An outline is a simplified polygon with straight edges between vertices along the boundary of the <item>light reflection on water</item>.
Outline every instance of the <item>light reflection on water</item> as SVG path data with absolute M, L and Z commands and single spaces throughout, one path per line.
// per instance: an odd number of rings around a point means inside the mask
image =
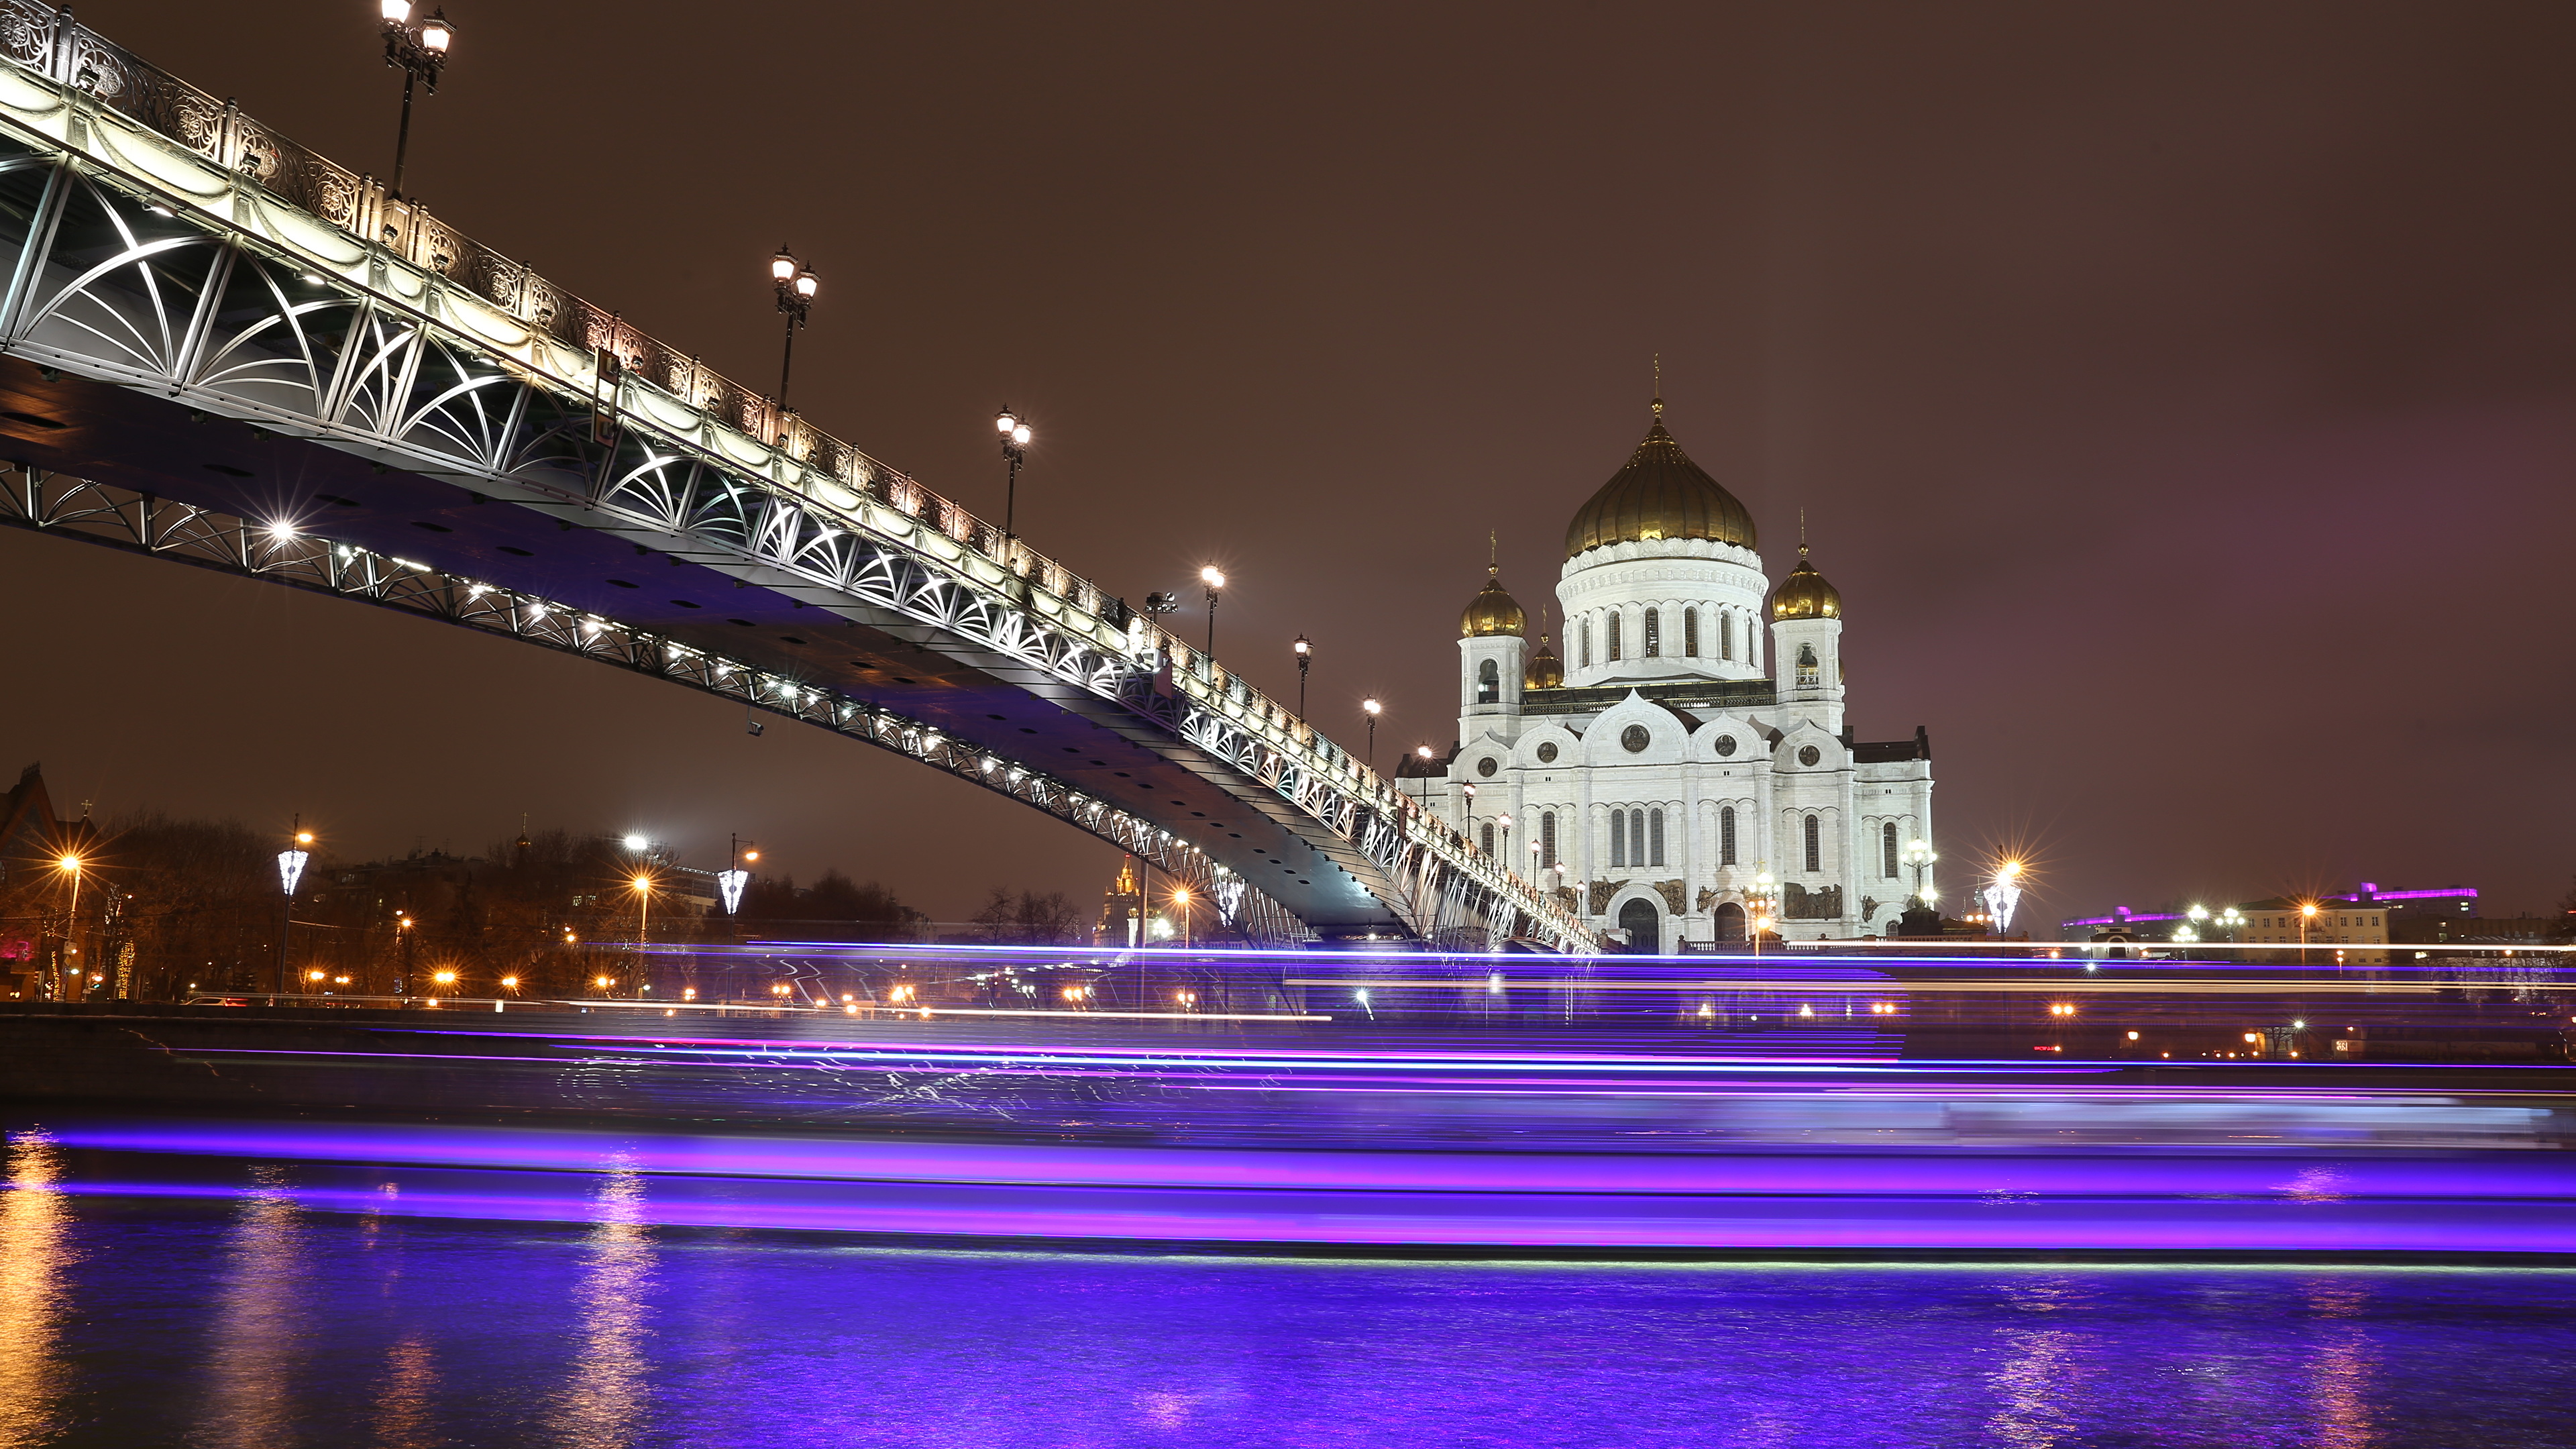
M 630 1443 L 641 1424 L 648 1396 L 651 1366 L 647 1352 L 654 1253 L 651 1228 L 643 1221 L 645 1179 L 623 1162 L 602 1177 L 594 1194 L 595 1216 L 585 1244 L 585 1262 L 575 1293 L 582 1349 L 573 1372 L 564 1385 L 557 1426 L 562 1442 L 586 1449 L 615 1449 Z
M 136 1193 L 133 1169 L 29 1133 L 12 1139 L 0 1209 L 0 1445 L 569 1445 L 589 1449 L 778 1445 L 1064 1449 L 1143 1445 L 1278 1449 L 1575 1449 L 1703 1444 L 1788 1449 L 1912 1446 L 2403 1449 L 2418 1445 L 2576 1445 L 2576 1395 L 2562 1371 L 2576 1356 L 2575 1270 L 2179 1266 L 1535 1263 L 892 1249 L 836 1237 L 657 1226 L 657 1195 L 670 1182 L 621 1159 L 564 1178 L 588 1209 L 579 1224 L 459 1222 L 398 1213 L 378 1177 L 376 1210 L 317 1211 L 310 1168 L 238 1159 L 205 1169 L 197 1199 Z M 130 1191 L 73 1193 L 89 1172 Z
M 238 1200 L 210 1335 L 211 1351 L 204 1368 L 207 1408 L 198 1438 L 206 1444 L 254 1449 L 297 1442 L 294 1383 L 298 1377 L 308 1317 L 302 1300 L 306 1273 L 303 1214 L 292 1194 L 292 1177 L 285 1167 L 258 1164 L 250 1169 L 253 1187 Z
M 2370 1409 L 2372 1370 L 2370 1341 L 2363 1320 L 2370 1305 L 2371 1285 L 2365 1280 L 2321 1276 L 2303 1284 L 2308 1307 L 2319 1323 L 2312 1359 L 2314 1424 L 2313 1441 L 2321 1449 L 2364 1449 L 2376 1443 Z
M 60 1151 L 46 1133 L 28 1132 L 11 1137 L 7 1162 L 10 1191 L 0 1197 L 0 1447 L 44 1443 L 54 1425 L 56 1396 L 67 1372 L 54 1355 L 55 1324 L 63 1309 L 62 1277 L 78 1260 L 66 1239 L 70 1213 L 53 1187 L 61 1175 Z

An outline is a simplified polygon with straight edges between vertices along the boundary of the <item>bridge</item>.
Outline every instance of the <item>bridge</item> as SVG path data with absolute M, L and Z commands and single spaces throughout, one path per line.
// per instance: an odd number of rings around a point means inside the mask
M 51 9 L 0 0 L 0 250 L 11 270 L 0 312 L 0 430 L 7 524 L 393 608 L 649 674 L 891 750 L 1065 820 L 1207 893 L 1228 923 L 1258 942 L 1387 938 L 1472 946 L 1517 939 L 1564 951 L 1598 944 L 1558 893 L 1540 891 L 1247 681 L 1080 576 L 906 476 L 387 192 Z

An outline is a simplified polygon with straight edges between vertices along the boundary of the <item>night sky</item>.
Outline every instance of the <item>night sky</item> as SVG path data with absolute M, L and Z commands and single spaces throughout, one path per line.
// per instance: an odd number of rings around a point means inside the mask
M 1311 716 L 1355 748 L 1364 693 L 1388 700 L 1377 758 L 1454 737 L 1457 620 L 1499 531 L 1503 581 L 1533 613 L 1553 592 L 1566 520 L 1637 441 L 1659 352 L 1674 434 L 1754 511 L 1774 580 L 1793 562 L 1802 508 L 1818 564 L 1845 596 L 1851 715 L 1863 740 L 1930 730 L 1949 883 L 2005 847 L 2039 862 L 2034 925 L 2114 905 L 2380 884 L 2478 884 L 2493 915 L 2549 906 L 2575 871 L 2567 543 L 2576 515 L 2576 6 L 2535 4 L 1166 7 L 451 3 L 455 60 L 416 122 L 409 189 L 466 232 L 758 388 L 774 383 L 779 335 L 764 264 L 784 238 L 823 278 L 793 391 L 811 419 L 993 518 L 1002 504 L 990 416 L 1009 402 L 1039 433 L 1020 486 L 1021 533 L 1131 601 L 1223 565 L 1218 654 L 1292 700 L 1291 637 L 1317 641 Z M 42 758 L 58 803 L 315 822 L 342 857 L 488 846 L 521 822 L 663 836 L 705 866 L 738 829 L 802 876 L 834 864 L 954 919 L 997 883 L 1097 898 L 1116 852 L 999 797 L 784 721 L 751 739 L 738 706 L 434 624 L 13 532 L 0 533 L 0 605 L 13 621 L 0 766 Z M 80 19 L 344 163 L 389 171 L 399 94 L 366 3 L 88 1 Z

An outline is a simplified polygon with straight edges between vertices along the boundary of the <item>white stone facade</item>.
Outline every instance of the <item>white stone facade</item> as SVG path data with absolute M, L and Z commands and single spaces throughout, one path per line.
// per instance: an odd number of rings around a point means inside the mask
M 1459 744 L 1449 760 L 1407 765 L 1405 784 L 1444 816 L 1550 887 L 1561 885 L 1592 924 L 1634 949 L 1671 952 L 1738 939 L 1759 911 L 1757 875 L 1768 871 L 1775 930 L 1792 940 L 1885 933 L 1914 891 L 1933 883 L 1903 857 L 1908 842 L 1932 839 L 1928 735 L 1881 744 L 1857 743 L 1845 726 L 1839 595 L 1804 565 L 1773 601 L 1745 520 L 1746 545 L 1706 537 L 1625 538 L 1584 548 L 1566 561 L 1560 582 L 1564 688 L 1527 688 L 1528 643 L 1472 609 L 1461 643 Z

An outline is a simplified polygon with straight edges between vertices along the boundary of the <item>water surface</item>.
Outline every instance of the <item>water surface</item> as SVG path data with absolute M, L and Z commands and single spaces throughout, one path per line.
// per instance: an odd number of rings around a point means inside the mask
M 576 1175 L 589 1221 L 550 1226 L 312 1210 L 297 1198 L 295 1162 L 228 1163 L 229 1192 L 162 1196 L 121 1165 L 116 1192 L 76 1192 L 89 1161 L 34 1132 L 14 1137 L 0 1209 L 0 1445 L 885 1445 L 889 1446 L 2290 1445 L 2573 1445 L 2576 1274 L 2553 1269 L 1469 1262 L 902 1249 L 813 1235 L 661 1227 L 650 1222 L 651 1177 L 617 1170 Z

